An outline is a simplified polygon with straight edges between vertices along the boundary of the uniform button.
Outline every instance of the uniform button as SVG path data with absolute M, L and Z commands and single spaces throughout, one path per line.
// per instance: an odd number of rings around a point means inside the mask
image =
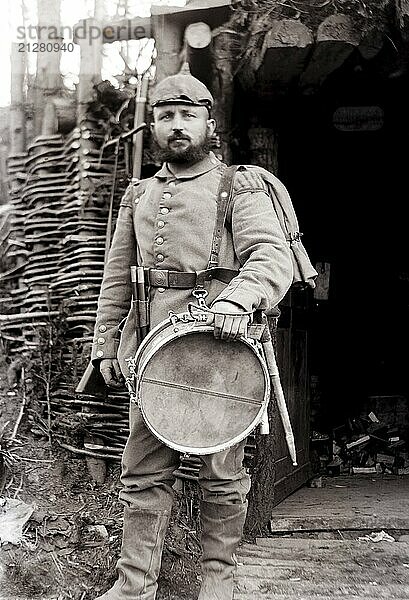
M 165 226 L 165 222 L 161 220 L 159 220 L 157 224 L 158 228 L 163 228 Z
M 164 259 L 164 255 L 162 254 L 158 254 L 157 253 L 156 258 L 158 262 L 162 262 Z
M 99 332 L 103 333 L 107 331 L 107 327 L 104 325 L 99 325 L 98 330 Z
M 160 209 L 160 213 L 163 214 L 168 214 L 169 212 L 169 208 L 165 207 L 163 207 Z
M 138 203 L 140 199 L 139 197 L 135 197 L 134 201 L 136 205 L 137 203 L 138 205 Z
M 164 240 L 164 238 L 160 236 L 156 238 L 156 244 L 160 245 L 163 244 Z
M 96 353 L 96 356 L 99 358 L 103 357 L 104 353 L 102 350 L 98 350 Z
M 100 345 L 104 344 L 106 340 L 104 339 L 106 338 L 100 337 L 99 337 L 97 341 Z
M 170 199 L 172 195 L 170 192 L 164 192 L 162 198 L 165 199 Z
M 158 292 L 162 293 L 164 292 L 166 288 L 164 287 L 159 287 L 157 288 Z

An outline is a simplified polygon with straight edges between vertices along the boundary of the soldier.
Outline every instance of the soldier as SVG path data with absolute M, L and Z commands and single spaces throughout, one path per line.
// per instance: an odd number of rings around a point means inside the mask
M 107 385 L 113 388 L 121 387 L 128 372 L 125 359 L 135 355 L 136 345 L 133 318 L 130 311 L 131 299 L 130 266 L 138 263 L 150 268 L 150 328 L 167 318 L 169 311 L 184 312 L 188 302 L 192 300 L 192 288 L 183 287 L 183 275 L 207 268 L 216 216 L 216 195 L 224 166 L 210 150 L 210 140 L 217 126 L 211 115 L 213 99 L 208 89 L 190 74 L 178 74 L 166 78 L 157 84 L 151 95 L 153 114 L 152 132 L 157 155 L 164 164 L 154 177 L 129 187 L 122 201 L 99 299 L 92 360 L 99 368 Z M 214 335 L 227 342 L 245 333 L 249 311 L 271 309 L 282 299 L 292 282 L 292 266 L 290 252 L 262 180 L 246 171 L 236 177 L 234 191 L 235 197 L 231 230 L 224 229 L 220 252 L 220 266 L 241 270 L 228 284 L 212 279 L 207 300 L 215 312 Z M 137 406 L 133 402 L 130 411 L 130 435 L 123 453 L 120 497 L 125 506 L 121 555 L 117 564 L 118 578 L 113 587 L 97 600 L 155 600 L 163 546 L 173 500 L 174 471 L 179 465 L 179 454 L 156 439 L 145 426 Z M 228 450 L 203 457 L 198 480 L 202 495 L 200 511 L 202 527 L 202 582 L 198 600 L 231 600 L 233 596 L 234 553 L 241 539 L 245 519 L 250 481 L 243 464 L 245 441 Z M 167 270 L 178 272 L 169 283 L 165 283 Z M 121 322 L 126 320 L 121 334 Z

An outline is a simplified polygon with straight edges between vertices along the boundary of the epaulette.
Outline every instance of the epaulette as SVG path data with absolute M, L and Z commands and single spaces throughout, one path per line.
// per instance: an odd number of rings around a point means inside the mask
M 234 182 L 233 192 L 235 195 L 246 192 L 263 192 L 268 193 L 268 187 L 262 176 L 253 170 L 247 170 L 237 170 L 235 175 Z

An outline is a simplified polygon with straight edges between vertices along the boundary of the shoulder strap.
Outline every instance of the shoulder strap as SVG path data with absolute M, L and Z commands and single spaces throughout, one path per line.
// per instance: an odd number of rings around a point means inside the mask
M 219 185 L 217 196 L 217 211 L 215 227 L 213 233 L 211 252 L 207 268 L 213 268 L 218 266 L 218 261 L 223 230 L 230 204 L 231 204 L 234 178 L 238 166 L 234 165 L 225 169 L 222 175 Z

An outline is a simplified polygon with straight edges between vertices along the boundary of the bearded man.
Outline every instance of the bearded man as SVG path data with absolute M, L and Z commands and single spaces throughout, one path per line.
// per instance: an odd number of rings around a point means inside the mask
M 161 81 L 150 96 L 153 113 L 152 131 L 157 154 L 163 165 L 156 175 L 129 187 L 121 203 L 115 232 L 105 271 L 99 300 L 92 359 L 109 387 L 115 388 L 123 386 L 123 377 L 129 374 L 126 359 L 135 356 L 136 342 L 131 305 L 130 267 L 138 262 L 147 268 L 150 288 L 150 328 L 168 317 L 168 311 L 185 312 L 188 302 L 192 300 L 192 287 L 183 286 L 183 275 L 207 269 L 217 211 L 217 193 L 220 180 L 225 167 L 210 150 L 210 141 L 217 125 L 211 117 L 213 99 L 208 89 L 198 80 L 187 74 L 177 74 Z M 215 312 L 214 335 L 228 343 L 245 333 L 249 311 L 271 309 L 283 298 L 292 281 L 292 265 L 289 249 L 263 182 L 246 173 L 236 178 L 231 230 L 224 229 L 220 247 L 220 265 L 239 272 L 228 284 L 213 278 L 209 284 L 207 301 Z M 125 506 L 122 549 L 117 565 L 118 580 L 99 600 L 155 600 L 163 546 L 173 500 L 174 471 L 179 467 L 179 453 L 163 444 L 147 429 L 137 406 L 131 402 L 130 415 L 130 434 L 123 454 L 120 497 Z M 198 600 L 233 600 L 234 553 L 241 539 L 245 519 L 250 480 L 243 463 L 245 441 L 227 450 L 200 457 L 202 465 L 198 476 L 202 496 L 200 510 L 202 529 L 202 582 Z M 155 283 L 156 273 L 167 273 L 167 277 L 159 277 Z M 122 333 L 120 324 L 128 314 Z

